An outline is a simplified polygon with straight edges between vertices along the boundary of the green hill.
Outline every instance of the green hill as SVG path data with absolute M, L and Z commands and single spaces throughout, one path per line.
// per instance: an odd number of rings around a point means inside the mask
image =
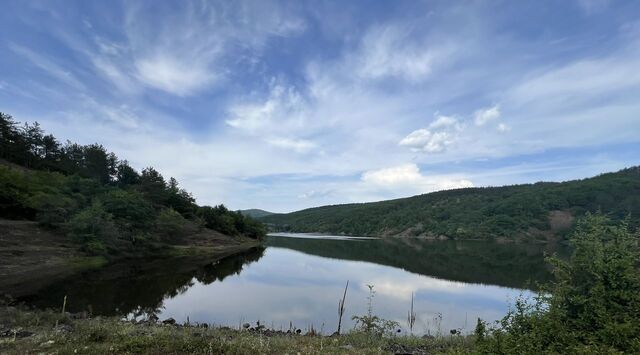
M 315 232 L 354 235 L 443 237 L 457 239 L 510 239 L 549 240 L 563 237 L 572 229 L 576 218 L 588 212 L 601 212 L 618 221 L 628 217 L 631 227 L 635 229 L 640 225 L 640 167 L 632 167 L 613 173 L 609 173 L 590 178 L 558 183 L 548 182 L 500 187 L 470 188 L 442 191 L 400 199 L 369 203 L 336 205 L 307 209 L 287 214 L 275 214 L 260 218 L 274 231 Z
M 246 210 L 239 210 L 239 211 L 242 215 L 254 218 L 259 218 L 267 216 L 273 214 L 273 212 L 271 212 L 259 209 L 248 209 Z
M 191 194 L 179 186 L 178 181 L 173 178 L 166 179 L 154 168 L 148 167 L 139 172 L 100 144 L 81 145 L 67 141 L 63 145 L 52 135 L 45 133 L 37 123 L 21 125 L 8 115 L 0 113 L 0 219 L 36 221 L 42 227 L 66 236 L 88 253 L 106 255 L 121 254 L 125 251 L 135 252 L 169 244 L 196 245 L 216 239 L 214 244 L 220 244 L 216 237 L 221 234 L 231 237 L 261 239 L 266 231 L 263 225 L 252 218 L 229 210 L 224 205 L 210 206 L 198 206 Z

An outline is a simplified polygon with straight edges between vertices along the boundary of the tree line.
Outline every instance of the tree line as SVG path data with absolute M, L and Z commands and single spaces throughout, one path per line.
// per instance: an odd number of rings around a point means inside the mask
M 473 239 L 514 238 L 546 240 L 551 237 L 568 237 L 575 224 L 570 221 L 589 212 L 594 213 L 600 211 L 616 221 L 629 217 L 630 228 L 637 228 L 640 224 L 640 167 L 632 167 L 613 173 L 604 174 L 591 178 L 558 183 L 546 182 L 531 184 L 497 187 L 471 188 L 441 191 L 400 199 L 377 202 L 326 206 L 308 209 L 287 214 L 270 214 L 259 219 L 269 224 L 274 230 L 333 233 L 352 235 L 393 235 L 445 237 L 455 239 Z M 554 211 L 562 211 L 555 214 L 557 221 L 551 218 Z
M 249 217 L 227 209 L 224 205 L 210 206 L 198 206 L 190 193 L 179 186 L 178 181 L 172 177 L 167 180 L 154 168 L 148 167 L 139 172 L 131 166 L 127 160 L 120 159 L 100 144 L 82 145 L 68 141 L 63 144 L 51 134 L 46 134 L 37 122 L 20 124 L 9 115 L 0 112 L 0 162 L 5 161 L 0 166 L 0 217 L 36 220 L 44 226 L 63 229 L 88 249 L 97 252 L 108 252 L 109 248 L 117 250 L 122 243 L 141 243 L 156 239 L 175 242 L 185 235 L 195 234 L 204 227 L 232 236 L 242 235 L 260 240 L 266 232 L 262 224 Z

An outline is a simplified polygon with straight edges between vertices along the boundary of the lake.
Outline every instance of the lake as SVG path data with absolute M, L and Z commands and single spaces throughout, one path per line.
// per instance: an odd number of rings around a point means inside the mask
M 413 333 L 422 334 L 448 333 L 450 329 L 461 329 L 464 333 L 473 331 L 478 317 L 488 321 L 500 319 L 518 296 L 530 297 L 536 284 L 550 279 L 549 269 L 544 262 L 544 253 L 565 255 L 567 250 L 556 245 L 523 244 L 476 241 L 437 241 L 418 239 L 380 239 L 304 234 L 278 234 L 268 236 L 264 248 L 255 249 L 214 263 L 187 258 L 154 260 L 132 260 L 115 264 L 59 281 L 21 300 L 39 307 L 60 307 L 64 296 L 68 295 L 68 309 L 73 312 L 89 310 L 94 314 L 140 317 L 151 312 L 157 313 L 161 319 L 171 317 L 180 322 L 186 321 L 238 327 L 241 323 L 259 321 L 269 327 L 287 329 L 292 325 L 303 330 L 313 327 L 329 335 L 337 328 L 337 310 L 345 285 L 349 281 L 345 305 L 344 330 L 354 326 L 351 316 L 366 314 L 370 284 L 374 290 L 373 307 L 375 315 L 399 322 L 403 332 L 408 332 L 407 316 L 413 294 L 416 320 Z

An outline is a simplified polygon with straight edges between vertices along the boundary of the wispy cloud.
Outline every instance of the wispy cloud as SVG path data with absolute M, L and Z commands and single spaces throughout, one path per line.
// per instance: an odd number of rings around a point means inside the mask
M 495 106 L 478 110 L 474 114 L 474 123 L 478 126 L 482 126 L 486 124 L 491 121 L 497 120 L 501 116 L 500 112 L 499 107 L 500 106 L 496 105 Z
M 42 70 L 52 78 L 78 89 L 82 90 L 84 86 L 71 71 L 66 69 L 45 56 L 38 53 L 24 46 L 13 43 L 9 43 L 9 48 L 14 52 L 25 58 L 33 65 Z

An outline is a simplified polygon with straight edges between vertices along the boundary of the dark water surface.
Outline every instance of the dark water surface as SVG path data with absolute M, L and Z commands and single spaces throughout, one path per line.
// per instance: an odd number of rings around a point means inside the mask
M 374 312 L 381 317 L 398 321 L 405 329 L 411 294 L 415 295 L 414 310 L 417 314 L 416 333 L 435 332 L 458 328 L 468 332 L 472 330 L 478 317 L 491 321 L 501 318 L 506 312 L 510 302 L 520 295 L 529 296 L 536 282 L 548 281 L 550 274 L 543 260 L 543 253 L 565 255 L 567 250 L 558 246 L 470 241 L 431 241 L 415 239 L 368 239 L 302 234 L 283 234 L 268 236 L 265 249 L 256 249 L 212 264 L 206 260 L 185 258 L 122 262 L 60 281 L 22 300 L 40 307 L 60 307 L 63 297 L 68 295 L 68 308 L 73 312 L 91 309 L 94 314 L 133 316 L 155 311 L 162 318 L 172 317 L 178 321 L 202 322 L 233 326 L 258 320 L 269 326 L 288 329 L 290 323 L 303 329 L 312 325 L 328 334 L 337 327 L 337 306 L 347 280 L 351 283 L 347 294 L 345 318 L 348 327 L 352 326 L 351 316 L 365 314 L 367 306 L 368 284 L 375 285 Z

